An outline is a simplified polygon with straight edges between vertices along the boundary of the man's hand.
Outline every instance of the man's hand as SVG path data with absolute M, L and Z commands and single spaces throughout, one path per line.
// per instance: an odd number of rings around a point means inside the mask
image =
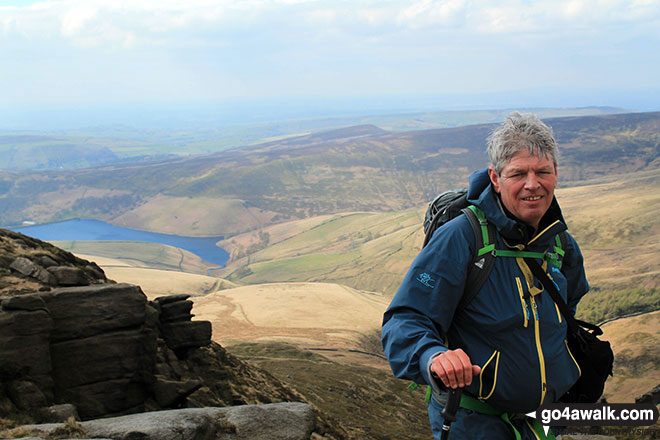
M 472 381 L 472 377 L 478 375 L 481 371 L 481 367 L 476 365 L 472 365 L 469 357 L 461 348 L 454 350 L 450 350 L 441 354 L 434 358 L 431 364 L 430 370 L 433 376 L 439 378 L 445 386 L 454 389 L 470 385 Z

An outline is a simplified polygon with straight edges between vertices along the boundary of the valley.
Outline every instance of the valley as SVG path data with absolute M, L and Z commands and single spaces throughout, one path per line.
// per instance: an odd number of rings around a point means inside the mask
M 148 298 L 183 293 L 193 296 L 195 318 L 212 322 L 214 340 L 236 355 L 258 365 L 296 389 L 330 415 L 345 422 L 354 438 L 428 438 L 423 389 L 407 390 L 408 382 L 393 378 L 381 350 L 379 338 L 382 315 L 423 241 L 422 224 L 427 203 L 440 191 L 465 185 L 471 170 L 485 166 L 484 140 L 493 125 L 483 125 L 395 133 L 370 125 L 284 138 L 238 150 L 229 150 L 202 157 L 179 158 L 71 171 L 0 171 L 0 221 L 8 226 L 25 220 L 52 221 L 72 217 L 95 217 L 119 226 L 190 236 L 226 236 L 216 244 L 231 254 L 225 268 L 218 268 L 187 251 L 154 243 L 98 241 L 61 241 L 53 243 L 101 266 L 110 279 L 140 285 Z M 615 376 L 608 381 L 604 396 L 609 402 L 629 402 L 660 383 L 660 340 L 660 241 L 660 113 L 557 118 L 550 121 L 560 142 L 560 186 L 556 192 L 570 231 L 581 245 L 592 290 L 579 305 L 578 317 L 594 322 L 607 322 L 602 326 L 616 353 Z M 420 430 L 411 437 L 406 427 L 412 423 Z

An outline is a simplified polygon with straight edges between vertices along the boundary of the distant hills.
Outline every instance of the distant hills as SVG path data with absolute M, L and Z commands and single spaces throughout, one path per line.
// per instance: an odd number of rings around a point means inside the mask
M 433 128 L 444 128 L 502 121 L 508 110 L 427 111 L 423 112 L 368 115 L 356 114 L 327 117 L 305 117 L 301 119 L 292 119 L 279 111 L 277 117 L 287 119 L 270 122 L 239 122 L 235 115 L 242 111 L 235 109 L 230 114 L 215 113 L 211 119 L 178 109 L 187 115 L 184 121 L 180 117 L 173 120 L 162 119 L 149 128 L 143 125 L 145 115 L 133 108 L 136 127 L 119 124 L 86 127 L 74 130 L 0 130 L 0 169 L 31 170 L 44 170 L 77 169 L 129 161 L 142 162 L 209 153 L 291 137 L 358 125 L 376 125 L 384 129 L 397 132 Z M 578 116 L 625 113 L 624 109 L 611 107 L 584 107 L 580 108 L 539 108 L 527 110 L 543 117 Z M 253 114 L 256 109 L 243 109 Z
M 134 228 L 189 235 L 233 234 L 286 220 L 349 211 L 394 211 L 423 205 L 441 190 L 465 185 L 471 171 L 486 166 L 485 139 L 495 125 L 483 124 L 455 128 L 396 132 L 390 132 L 371 125 L 366 125 L 295 137 L 203 156 L 111 165 L 97 168 L 65 171 L 0 171 L 0 225 L 8 226 L 27 221 L 45 222 L 77 217 L 92 217 Z M 558 118 L 548 119 L 561 145 L 561 179 L 566 182 L 653 168 L 659 166 L 660 112 Z

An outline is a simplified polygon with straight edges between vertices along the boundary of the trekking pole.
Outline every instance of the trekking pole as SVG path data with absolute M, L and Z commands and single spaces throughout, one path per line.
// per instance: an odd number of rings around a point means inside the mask
M 450 389 L 448 392 L 448 396 L 447 403 L 441 414 L 444 420 L 442 428 L 441 440 L 448 440 L 452 422 L 456 421 L 456 414 L 460 404 L 461 398 L 462 393 L 460 387 L 455 389 Z

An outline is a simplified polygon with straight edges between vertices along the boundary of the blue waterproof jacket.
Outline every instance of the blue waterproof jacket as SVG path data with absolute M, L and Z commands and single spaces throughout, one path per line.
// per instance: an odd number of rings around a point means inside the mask
M 428 368 L 433 357 L 449 349 L 463 348 L 473 364 L 483 367 L 481 372 L 465 390 L 502 411 L 524 413 L 536 410 L 543 403 L 554 402 L 568 390 L 579 377 L 580 371 L 566 344 L 566 324 L 553 300 L 534 276 L 521 258 L 497 257 L 489 278 L 475 297 L 462 311 L 455 313 L 465 287 L 468 265 L 472 263 L 476 245 L 473 231 L 465 215 L 461 215 L 437 229 L 432 238 L 413 262 L 384 316 L 382 332 L 383 347 L 395 376 L 431 385 L 437 392 L 439 384 L 430 377 Z M 567 229 L 555 198 L 543 219 L 535 236 L 530 235 L 531 228 L 507 215 L 491 185 L 487 170 L 480 170 L 470 177 L 468 201 L 481 209 L 497 231 L 496 249 L 516 249 L 537 252 L 552 251 L 556 234 Z M 572 311 L 589 288 L 584 272 L 582 255 L 575 240 L 566 232 L 567 244 L 561 270 L 539 260 L 557 285 L 562 296 Z

